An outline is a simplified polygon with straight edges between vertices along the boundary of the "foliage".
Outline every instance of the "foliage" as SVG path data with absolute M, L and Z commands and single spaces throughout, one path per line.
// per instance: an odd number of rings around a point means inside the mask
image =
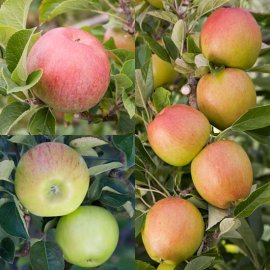
M 130 135 L 109 136 L 100 138 L 90 137 L 66 136 L 53 137 L 45 136 L 26 136 L 19 135 L 15 136 L 0 136 L 0 148 L 1 152 L 0 161 L 0 254 L 0 261 L 2 265 L 6 265 L 6 269 L 10 269 L 9 266 L 18 267 L 14 269 L 25 269 L 31 265 L 33 270 L 48 269 L 69 269 L 71 265 L 65 265 L 61 250 L 55 242 L 55 228 L 59 218 L 45 218 L 32 215 L 24 208 L 14 193 L 14 185 L 13 181 L 17 164 L 23 154 L 29 149 L 42 142 L 53 141 L 64 143 L 70 146 L 83 156 L 90 170 L 90 187 L 82 205 L 99 205 L 104 207 L 113 212 L 118 222 L 120 229 L 120 241 L 116 250 L 112 258 L 102 266 L 106 270 L 112 265 L 117 265 L 117 269 L 126 270 L 126 264 L 127 262 L 132 270 L 134 266 L 134 253 L 133 233 L 134 225 L 133 221 L 134 209 L 134 178 L 133 174 L 134 160 L 134 156 L 130 156 L 130 151 L 134 151 L 134 136 Z M 78 269 L 74 265 L 72 269 Z
M 156 9 L 145 1 L 141 1 L 135 6 L 136 16 L 136 28 L 138 32 L 136 56 L 136 103 L 137 109 L 135 117 L 136 121 L 136 193 L 135 232 L 137 244 L 136 254 L 137 264 L 140 270 L 149 269 L 154 269 L 158 264 L 150 259 L 143 246 L 140 233 L 144 225 L 145 217 L 150 207 L 158 200 L 168 196 L 180 196 L 194 203 L 202 213 L 206 224 L 206 232 L 202 245 L 193 257 L 177 266 L 177 269 L 266 269 L 270 268 L 269 253 L 270 249 L 269 234 L 270 192 L 269 193 L 270 174 L 270 138 L 269 134 L 270 128 L 270 107 L 269 103 L 270 95 L 269 74 L 270 48 L 269 44 L 270 4 L 268 0 L 261 1 L 235 0 L 175 1 L 163 0 L 163 9 Z M 260 56 L 255 66 L 248 71 L 254 82 L 258 96 L 257 107 L 248 111 L 245 115 L 241 116 L 234 124 L 222 132 L 213 127 L 209 143 L 226 138 L 236 141 L 244 147 L 252 162 L 254 174 L 254 184 L 251 195 L 236 206 L 226 210 L 218 209 L 210 205 L 199 196 L 192 183 L 190 172 L 190 165 L 182 167 L 172 167 L 160 160 L 151 149 L 147 139 L 146 129 L 148 125 L 163 108 L 172 104 L 183 103 L 196 107 L 196 86 L 198 81 L 204 74 L 223 68 L 210 62 L 202 55 L 199 42 L 200 29 L 206 17 L 214 10 L 223 5 L 249 8 L 260 26 L 263 34 L 263 44 Z M 152 52 L 156 54 L 165 61 L 170 62 L 178 73 L 178 77 L 175 82 L 157 89 L 153 89 L 153 79 L 151 59 Z
M 105 30 L 115 24 L 122 26 L 131 36 L 134 32 L 133 26 L 133 14 L 130 7 L 125 4 L 120 5 L 118 1 L 75 0 L 42 0 L 24 0 L 20 1 L 12 0 L 6 0 L 0 7 L 0 42 L 1 52 L 0 91 L 1 97 L 0 134 L 31 134 L 35 135 L 44 134 L 52 135 L 57 134 L 108 134 L 120 134 L 126 132 L 132 132 L 134 127 L 132 119 L 135 111 L 134 90 L 134 53 L 123 49 L 117 49 L 112 39 L 103 44 L 110 55 L 114 55 L 111 59 L 111 81 L 107 93 L 98 105 L 86 112 L 78 114 L 67 114 L 56 112 L 36 98 L 33 93 L 32 89 L 42 77 L 42 70 L 37 70 L 28 75 L 26 68 L 26 61 L 29 50 L 42 34 L 56 25 L 65 24 L 60 20 L 64 16 L 72 14 L 79 14 L 83 11 L 88 16 L 105 16 L 101 22 L 106 23 L 109 17 L 110 21 L 106 26 L 101 24 L 97 25 L 84 21 L 77 26 L 80 16 L 69 26 L 79 27 L 94 35 L 102 42 Z M 39 18 L 32 19 L 37 13 L 39 8 Z

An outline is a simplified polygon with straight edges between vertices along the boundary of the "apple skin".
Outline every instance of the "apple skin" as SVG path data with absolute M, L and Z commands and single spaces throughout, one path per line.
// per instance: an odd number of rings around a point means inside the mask
M 240 69 L 228 68 L 212 74 L 210 73 L 203 76 L 200 80 L 197 87 L 197 102 L 200 110 L 209 120 L 212 124 L 221 130 L 223 130 L 230 126 L 241 116 L 251 108 L 256 106 L 256 92 L 252 81 L 246 72 Z
M 192 162 L 191 167 L 191 173 L 193 182 L 200 195 L 209 203 L 216 207 L 225 209 L 231 206 L 236 202 L 246 198 L 250 194 L 253 179 L 253 175 L 251 163 L 246 153 L 242 147 L 236 143 L 231 141 L 226 140 L 224 141 L 219 141 L 206 146 Z
M 101 265 L 110 258 L 117 246 L 119 235 L 119 230 L 117 222 L 114 216 L 104 208 L 96 206 L 82 206 L 68 215 L 61 217 L 57 225 L 56 232 L 56 242 L 61 248 L 63 252 L 65 260 L 73 264 L 83 267 L 95 267 Z
M 176 104 L 163 109 L 148 126 L 147 130 L 149 143 L 154 151 L 162 160 L 171 165 L 178 166 L 183 166 L 188 164 L 200 151 L 207 142 L 209 138 L 211 128 L 208 120 L 201 112 L 189 106 L 181 104 Z
M 163 6 L 162 0 L 147 0 L 148 3 L 152 5 L 152 6 L 160 9 L 164 7 Z
M 66 145 L 59 143 L 50 142 L 39 144 L 31 149 L 22 156 L 17 166 L 15 178 L 15 192 L 23 206 L 33 214 L 39 216 L 58 216 L 65 215 L 73 211 L 80 206 L 88 190 L 90 176 L 87 165 L 82 157 L 74 150 Z
M 27 61 L 27 69 L 29 74 L 33 71 L 39 69 L 43 69 L 43 75 L 40 81 L 33 89 L 36 96 L 51 107 L 57 111 L 76 113 L 88 110 L 96 105 L 103 97 L 108 87 L 110 80 L 110 65 L 108 55 L 100 42 L 95 37 L 84 31 L 72 28 L 56 28 L 49 31 L 40 38 L 34 45 L 30 51 Z
M 205 57 L 216 64 L 221 64 L 229 67 L 233 67 L 243 69 L 247 69 L 253 66 L 261 50 L 262 36 L 260 29 L 256 21 L 248 11 L 240 8 L 220 8 L 211 14 L 203 25 L 201 32 L 200 40 L 202 52 Z
M 174 270 L 176 266 L 177 265 L 171 264 L 162 263 L 158 266 L 157 270 Z
M 166 198 L 157 202 L 148 212 L 142 234 L 142 239 L 145 247 L 148 254 L 154 261 L 161 262 L 168 264 L 176 265 L 182 261 L 192 256 L 199 247 L 203 239 L 204 231 L 204 224 L 203 219 L 198 209 L 193 204 L 186 200 L 179 198 Z
M 173 67 L 171 63 L 165 61 L 160 58 L 155 54 L 153 54 L 152 57 L 152 66 L 153 72 L 154 88 L 156 88 L 165 84 L 172 83 L 176 78 L 177 73 L 176 72 Z
M 133 36 L 129 34 L 125 31 L 118 27 L 113 27 L 115 28 L 109 28 L 105 33 L 104 37 L 104 41 L 106 41 L 110 39 L 111 38 L 113 38 L 116 48 L 121 49 L 125 49 L 132 52 L 135 52 L 135 40 Z

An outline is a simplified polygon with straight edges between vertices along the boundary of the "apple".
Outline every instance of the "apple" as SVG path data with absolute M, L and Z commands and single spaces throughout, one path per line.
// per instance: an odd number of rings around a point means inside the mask
M 188 164 L 200 151 L 209 139 L 211 127 L 206 117 L 199 111 L 189 106 L 181 104 L 176 104 L 163 109 L 148 126 L 147 131 L 149 143 L 156 154 L 164 161 L 169 164 L 176 166 L 183 166 Z
M 246 72 L 242 70 L 233 68 L 228 68 L 220 71 L 204 75 L 200 80 L 197 87 L 197 103 L 200 110 L 209 120 L 212 124 L 221 130 L 225 129 L 233 124 L 237 119 L 251 108 L 256 106 L 256 92 L 252 81 Z
M 155 261 L 167 264 L 176 265 L 192 256 L 199 247 L 203 239 L 204 233 L 204 224 L 203 219 L 198 209 L 193 204 L 186 200 L 179 198 L 165 198 L 154 204 L 147 214 L 144 227 L 142 233 L 142 239 L 146 250 L 149 256 Z
M 174 270 L 176 266 L 177 265 L 171 264 L 162 263 L 158 266 L 157 270 Z
M 92 35 L 84 31 L 73 28 L 65 28 L 61 27 L 49 31 L 36 42 L 30 51 L 27 61 L 27 67 L 28 73 L 38 69 L 43 69 L 43 75 L 40 81 L 33 89 L 36 96 L 49 106 L 57 111 L 75 113 L 85 111 L 95 106 L 103 97 L 108 87 L 110 80 L 110 65 L 107 53 L 100 42 Z
M 28 151 L 22 156 L 18 164 L 15 177 L 15 190 L 16 194 L 23 206 L 33 214 L 39 216 L 58 216 L 65 215 L 73 211 L 80 206 L 87 192 L 89 184 L 89 170 L 84 160 L 76 151 L 64 144 L 60 143 L 49 142 L 39 144 Z
M 205 57 L 216 64 L 221 64 L 229 67 L 233 67 L 243 69 L 247 69 L 253 66 L 261 50 L 262 36 L 260 29 L 256 21 L 248 11 L 240 8 L 220 8 L 212 13 L 208 18 L 204 24 L 201 31 L 200 40 L 202 52 Z
M 250 194 L 253 179 L 253 175 L 251 163 L 246 153 L 242 147 L 233 141 L 225 140 L 221 141 L 215 142 L 205 147 L 192 162 L 191 167 L 191 173 L 193 182 L 200 195 L 209 203 L 216 207 L 224 209 L 228 208 L 241 200 L 245 199 Z
M 152 57 L 152 68 L 153 72 L 154 88 L 156 88 L 165 84 L 172 83 L 176 78 L 177 73 L 176 72 L 173 67 L 171 63 L 168 62 L 163 60 L 155 54 L 153 54 Z
M 96 206 L 82 206 L 73 212 L 65 216 L 61 217 L 57 225 L 56 232 L 56 242 L 61 248 L 63 252 L 65 260 L 72 264 L 83 267 L 95 267 L 101 265 L 110 258 L 117 246 L 119 235 L 119 230 L 117 222 L 114 216 L 104 208 Z
M 135 41 L 134 37 L 119 27 L 112 27 L 114 28 L 109 28 L 105 33 L 104 37 L 104 41 L 106 41 L 110 39 L 111 38 L 113 38 L 116 48 L 123 49 L 125 49 L 132 52 L 135 52 Z
M 163 6 L 162 0 L 147 0 L 148 3 L 152 5 L 152 6 L 160 9 L 164 7 Z

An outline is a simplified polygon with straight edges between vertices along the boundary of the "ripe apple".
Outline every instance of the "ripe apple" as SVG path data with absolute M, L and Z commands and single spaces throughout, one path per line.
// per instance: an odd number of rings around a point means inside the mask
M 165 198 L 154 204 L 154 205 L 147 214 L 145 224 L 142 233 L 142 239 L 147 252 L 154 261 L 161 262 L 168 264 L 175 265 L 192 256 L 199 247 L 203 239 L 204 231 L 204 224 L 203 219 L 198 209 L 193 204 L 186 200 L 179 198 Z
M 119 230 L 117 222 L 113 215 L 104 208 L 96 206 L 82 206 L 68 215 L 61 217 L 57 225 L 56 232 L 56 241 L 61 248 L 63 252 L 65 260 L 73 264 L 83 267 L 95 267 L 101 265 L 110 258 L 116 248 L 119 237 Z
M 147 0 L 147 2 L 148 2 L 153 6 L 160 9 L 164 7 L 163 6 L 162 0 Z
M 210 135 L 210 125 L 206 117 L 199 111 L 189 106 L 181 104 L 176 104 L 163 109 L 149 125 L 147 130 L 149 143 L 154 151 L 161 159 L 169 164 L 176 166 L 182 166 L 188 164 L 200 151 L 207 142 Z
M 74 150 L 66 145 L 59 143 L 50 142 L 37 145 L 24 154 L 21 158 L 16 169 L 15 182 L 15 192 L 24 207 L 37 216 L 58 216 L 65 215 L 73 211 L 80 206 L 87 192 L 89 184 L 89 171 L 87 165 L 82 157 Z
M 78 29 L 70 28 L 56 28 L 49 31 L 36 42 L 30 51 L 27 61 L 27 67 L 28 73 L 38 69 L 43 69 L 43 75 L 40 81 L 33 89 L 36 96 L 51 107 L 57 111 L 77 113 L 87 110 L 95 106 L 101 99 L 107 90 L 110 80 L 110 65 L 107 53 L 100 42 L 93 36 L 86 32 Z
M 233 67 L 243 69 L 247 69 L 254 65 L 261 49 L 262 37 L 259 26 L 256 21 L 248 11 L 240 8 L 220 8 L 212 13 L 208 18 L 204 24 L 201 31 L 200 41 L 203 55 L 211 61 L 217 64 L 221 64 L 229 67 Z
M 200 111 L 205 114 L 205 115 L 213 125 L 222 130 L 232 125 L 237 119 L 251 108 L 256 106 L 256 92 L 252 81 L 244 70 L 228 68 L 218 72 L 206 74 L 200 80 L 197 87 L 197 101 Z
M 165 61 L 160 58 L 155 54 L 153 54 L 152 57 L 152 64 L 153 74 L 154 84 L 154 88 L 156 88 L 165 84 L 172 83 L 176 78 L 176 74 L 177 74 L 173 67 L 171 63 Z
M 134 36 L 133 36 L 129 34 L 125 31 L 118 27 L 113 27 L 115 28 L 109 28 L 105 33 L 104 37 L 104 41 L 106 41 L 110 39 L 111 38 L 113 38 L 116 48 L 123 49 L 125 49 L 132 52 L 135 52 L 135 41 Z
M 236 143 L 231 141 L 226 140 L 224 141 L 219 141 L 211 144 L 205 147 L 192 162 L 191 167 L 191 172 L 194 185 L 201 196 L 209 203 L 219 208 L 225 209 L 233 205 L 234 203 L 247 197 L 250 193 L 253 179 L 253 175 L 251 163 L 246 153 L 242 147 Z

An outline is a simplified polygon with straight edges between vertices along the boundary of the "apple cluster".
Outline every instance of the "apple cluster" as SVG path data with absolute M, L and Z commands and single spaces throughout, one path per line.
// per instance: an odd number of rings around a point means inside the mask
M 103 208 L 98 206 L 81 206 L 88 190 L 90 178 L 89 170 L 85 161 L 76 151 L 64 144 L 52 142 L 37 145 L 24 154 L 21 158 L 16 169 L 15 182 L 15 191 L 17 196 L 24 207 L 31 213 L 38 216 L 47 217 L 61 216 L 57 224 L 56 231 L 56 241 L 62 250 L 66 261 L 82 267 L 95 267 L 100 265 L 109 259 L 116 248 L 119 236 L 119 230 L 117 222 L 115 218 L 110 212 Z
M 231 207 L 247 197 L 250 193 L 253 179 L 253 173 L 251 163 L 247 154 L 241 146 L 230 140 L 221 140 L 210 143 L 211 124 L 220 130 L 226 129 L 251 108 L 256 106 L 256 94 L 254 85 L 245 70 L 253 66 L 260 52 L 262 40 L 260 29 L 255 20 L 248 11 L 238 8 L 220 8 L 212 13 L 207 19 L 202 28 L 200 36 L 200 44 L 203 54 L 216 68 L 201 78 L 197 86 L 197 98 L 198 110 L 183 104 L 175 104 L 163 109 L 148 126 L 147 132 L 149 142 L 153 150 L 163 161 L 174 166 L 184 166 L 191 163 L 191 174 L 194 186 L 203 199 L 213 206 L 223 209 Z M 159 269 L 174 269 L 177 264 L 192 256 L 202 243 L 204 232 L 204 221 L 198 209 L 192 203 L 180 198 L 166 198 L 157 202 L 148 212 L 142 235 L 145 248 L 151 258 L 160 263 Z M 148 1 L 153 4 L 159 1 Z M 153 59 L 153 67 L 157 61 Z M 152 69 L 155 77 L 155 68 Z

